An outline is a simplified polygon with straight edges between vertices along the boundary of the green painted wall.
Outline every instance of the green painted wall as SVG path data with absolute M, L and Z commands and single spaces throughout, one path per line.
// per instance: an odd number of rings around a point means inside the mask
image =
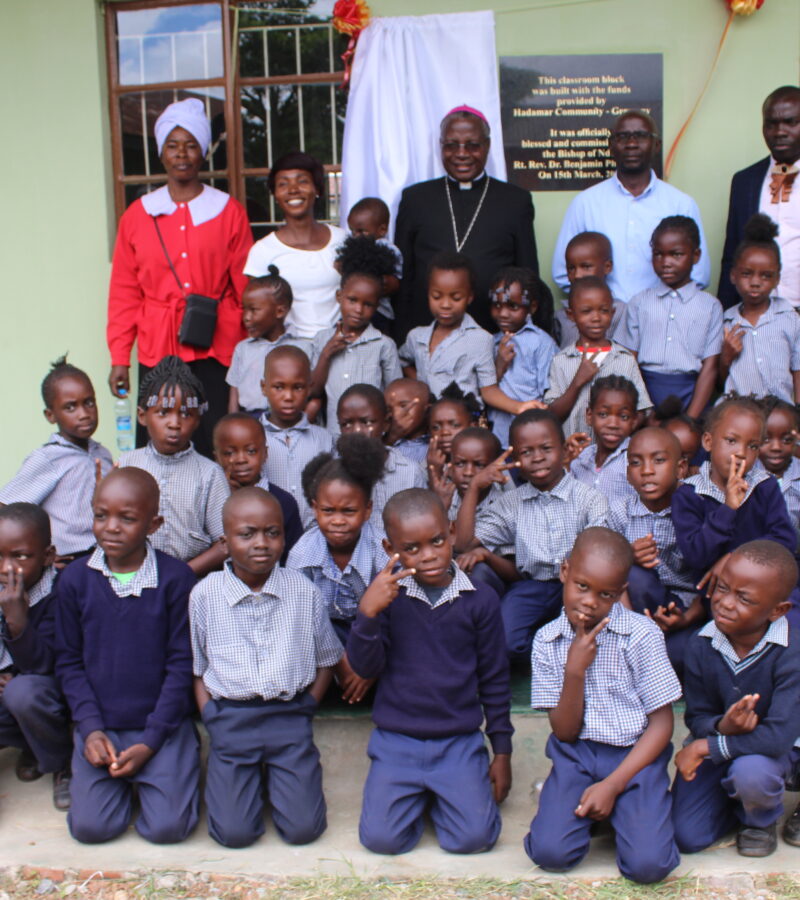
M 0 74 L 3 133 L 0 166 L 4 175 L 0 256 L 5 285 L 0 343 L 0 376 L 4 389 L 0 483 L 12 475 L 23 455 L 49 435 L 37 389 L 50 361 L 68 349 L 72 360 L 88 370 L 96 385 L 101 406 L 100 440 L 112 443 L 111 398 L 105 386 L 108 360 L 104 342 L 105 298 L 112 233 L 103 20 L 97 0 L 38 0 L 34 3 L 0 4 Z M 503 0 L 495 3 L 498 54 L 663 52 L 664 56 L 665 142 L 668 147 L 700 91 L 727 16 L 723 0 Z M 800 4 L 795 0 L 768 0 L 755 17 L 735 20 L 716 75 L 675 162 L 671 182 L 694 196 L 701 208 L 716 275 L 731 173 L 765 154 L 760 134 L 760 103 L 766 94 L 781 83 L 797 83 L 800 69 Z M 546 271 L 563 213 L 573 193 L 536 194 L 537 235 Z M 370 0 L 374 15 L 389 16 L 486 9 L 484 0 Z

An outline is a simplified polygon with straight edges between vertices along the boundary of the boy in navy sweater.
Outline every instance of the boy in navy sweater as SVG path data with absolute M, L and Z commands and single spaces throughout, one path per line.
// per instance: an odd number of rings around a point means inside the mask
M 52 544 L 49 516 L 42 508 L 33 504 L 19 502 L 0 507 L 0 697 L 0 744 L 22 748 L 16 769 L 19 780 L 33 781 L 46 772 L 53 772 L 53 799 L 57 809 L 69 808 L 69 761 L 72 751 L 71 727 L 65 701 L 54 674 L 55 609 L 53 588 L 56 572 L 54 566 L 55 548 Z
M 373 710 L 375 728 L 367 750 L 372 762 L 365 786 L 359 832 L 361 843 L 376 853 L 396 854 L 412 850 L 422 836 L 425 807 L 431 797 L 430 813 L 441 847 L 453 853 L 471 853 L 492 849 L 502 826 L 497 804 L 506 798 L 511 782 L 511 739 L 509 675 L 499 601 L 493 590 L 473 582 L 454 564 L 451 529 L 441 500 L 431 491 L 415 488 L 397 492 L 384 507 L 385 548 L 392 558 L 363 595 L 348 641 L 347 654 L 354 671 L 363 678 L 379 678 Z M 495 757 L 490 765 L 481 730 L 483 718 Z
M 711 600 L 713 620 L 690 639 L 685 668 L 686 723 L 693 739 L 676 756 L 677 775 L 673 787 L 673 817 L 677 843 L 684 852 L 700 852 L 738 824 L 737 849 L 742 856 L 764 857 L 777 847 L 776 823 L 783 811 L 784 784 L 800 757 L 796 745 L 800 731 L 800 636 L 787 625 L 788 599 L 799 575 L 792 553 L 773 541 L 760 540 L 743 544 L 726 559 Z M 784 827 L 784 840 L 800 847 L 800 811 L 796 811 Z
M 192 669 L 188 622 L 188 595 L 196 579 L 187 564 L 153 549 L 146 538 L 160 527 L 158 486 L 150 474 L 133 466 L 113 471 L 99 484 L 93 500 L 95 552 L 68 565 L 57 582 L 57 671 L 77 727 L 72 762 L 72 802 L 68 823 L 72 836 L 85 844 L 111 840 L 127 829 L 133 811 L 133 783 L 137 785 L 141 811 L 135 827 L 144 838 L 158 844 L 182 841 L 196 825 L 198 814 L 199 746 L 196 732 L 190 720 Z

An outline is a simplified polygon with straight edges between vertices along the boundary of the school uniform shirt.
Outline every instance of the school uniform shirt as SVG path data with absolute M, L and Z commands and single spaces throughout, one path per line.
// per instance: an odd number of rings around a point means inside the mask
M 508 483 L 504 485 L 493 482 L 484 498 L 478 502 L 476 509 L 476 515 L 479 510 L 487 508 L 495 503 L 509 491 L 515 489 L 514 483 L 509 479 Z M 462 498 L 456 490 L 452 498 L 450 506 L 448 510 L 448 517 L 450 521 L 456 521 L 460 509 L 462 504 Z
M 520 401 L 542 398 L 547 388 L 550 364 L 558 349 L 554 340 L 546 332 L 534 325 L 529 316 L 520 330 L 514 333 L 511 339 L 515 350 L 515 356 L 499 383 L 501 390 L 510 398 Z M 489 412 L 489 419 L 492 424 L 492 429 L 504 447 L 508 446 L 510 425 L 514 418 L 512 414 L 492 408 Z M 493 336 L 493 353 L 496 361 L 499 345 L 503 335 L 498 333 Z
M 485 585 L 475 584 L 453 563 L 453 579 L 433 603 L 426 590 L 410 576 L 401 580 L 398 596 L 378 616 L 370 618 L 358 612 L 347 641 L 347 656 L 354 670 L 363 678 L 379 678 L 373 708 L 373 721 L 377 727 L 423 740 L 478 732 L 485 718 L 485 731 L 495 753 L 511 753 L 510 688 L 508 663 L 499 600 L 495 592 Z
M 417 463 L 423 467 L 427 467 L 427 456 L 429 445 L 429 435 L 425 435 L 410 439 L 402 438 L 395 442 L 391 447 L 413 462 Z
M 635 492 L 611 504 L 606 523 L 607 527 L 621 534 L 630 543 L 652 534 L 658 550 L 658 563 L 655 570 L 661 583 L 674 595 L 679 598 L 684 609 L 689 607 L 697 594 L 695 573 L 686 563 L 678 545 L 670 507 L 655 512 L 648 509 Z
M 575 480 L 571 475 L 565 472 L 558 484 L 550 491 L 541 491 L 528 482 L 509 492 L 488 507 L 482 507 L 475 518 L 475 538 L 492 552 L 502 555 L 514 554 L 516 567 L 526 577 L 540 581 L 558 579 L 561 562 L 570 554 L 577 535 L 587 527 L 603 524 L 608 508 L 607 499 L 596 490 Z
M 109 571 L 102 550 L 74 561 L 62 571 L 56 584 L 56 672 L 83 741 L 92 731 L 142 729 L 142 742 L 156 751 L 190 714 L 194 706 L 192 695 L 192 667 L 188 620 L 188 598 L 196 579 L 188 565 L 149 546 L 145 560 L 133 580 L 123 585 Z
M 630 438 L 626 438 L 620 446 L 610 454 L 599 469 L 596 464 L 597 444 L 592 444 L 584 448 L 570 466 L 570 474 L 577 480 L 594 488 L 604 495 L 610 505 L 627 497 L 636 496 L 636 492 L 627 478 L 627 454 Z
M 136 200 L 121 217 L 113 256 L 108 302 L 107 341 L 113 365 L 129 366 L 132 346 L 136 342 L 139 363 L 154 367 L 165 355 L 174 354 L 187 362 L 211 357 L 228 367 L 235 344 L 243 338 L 241 294 L 248 281 L 242 271 L 252 242 L 252 233 L 244 207 L 229 195 L 208 185 L 203 185 L 201 193 L 190 201 L 175 203 L 164 186 Z M 208 350 L 177 342 L 185 307 L 185 296 L 194 293 L 219 300 L 213 342 Z M 155 219 L 181 285 L 171 270 L 154 224 Z
M 383 510 L 390 498 L 400 491 L 412 488 L 428 488 L 428 482 L 426 473 L 422 466 L 410 460 L 394 448 L 390 447 L 385 461 L 383 474 L 373 488 L 372 497 L 372 513 L 370 522 L 378 534 L 382 537 L 384 533 L 382 517 Z
M 48 675 L 53 673 L 55 662 L 55 602 L 54 585 L 58 573 L 54 566 L 45 567 L 39 580 L 26 591 L 28 603 L 28 618 L 25 628 L 16 638 L 11 638 L 4 615 L 0 614 L 0 671 L 13 668 L 14 674 L 33 674 Z
M 245 700 L 290 700 L 314 682 L 318 669 L 335 665 L 343 654 L 343 649 L 331 626 L 320 591 L 300 572 L 275 566 L 260 590 L 254 591 L 235 575 L 229 558 L 220 572 L 209 573 L 192 591 L 190 599 L 191 639 L 195 676 L 202 677 L 204 685 L 214 699 Z
M 433 395 L 439 399 L 443 390 L 454 381 L 465 394 L 473 394 L 478 402 L 482 404 L 480 389 L 498 383 L 494 363 L 492 335 L 479 326 L 469 314 L 465 314 L 460 326 L 440 343 L 431 354 L 429 348 L 436 322 L 412 329 L 399 352 L 401 365 L 415 367 L 417 379 L 427 384 Z
M 403 259 L 401 251 L 391 242 L 383 238 L 379 238 L 376 243 L 389 248 L 393 252 L 396 262 L 394 275 L 398 280 L 402 281 L 403 269 Z M 395 320 L 395 315 L 391 297 L 386 296 L 382 296 L 379 301 L 377 312 L 389 320 Z
M 395 343 L 370 323 L 359 336 L 342 350 L 331 357 L 325 386 L 327 430 L 334 434 L 339 434 L 337 407 L 339 399 L 348 388 L 356 384 L 369 384 L 383 391 L 389 383 L 403 376 Z M 312 369 L 318 364 L 322 351 L 336 331 L 336 326 L 319 332 L 311 344 L 311 359 Z
M 287 330 L 274 341 L 270 341 L 262 337 L 248 338 L 239 342 L 234 349 L 231 363 L 226 376 L 226 383 L 237 389 L 239 405 L 243 410 L 264 410 L 268 405 L 261 387 L 261 382 L 264 377 L 264 367 L 266 356 L 276 347 L 286 345 L 296 346 L 308 353 L 310 349 L 309 342 L 300 338 L 295 334 Z
M 774 540 L 794 553 L 797 543 L 796 530 L 790 519 L 780 488 L 774 479 L 765 470 L 753 467 L 745 476 L 748 488 L 743 502 L 736 511 L 725 505 L 725 493 L 710 480 L 710 462 L 703 462 L 699 473 L 686 479 L 679 485 L 672 498 L 672 515 L 679 548 L 688 565 L 699 575 L 703 574 L 725 554 L 752 540 L 765 539 Z
M 656 624 L 646 617 L 626 609 L 619 603 L 613 603 L 606 627 L 596 636 L 597 652 L 594 660 L 586 670 L 584 685 L 584 717 L 579 739 L 620 747 L 632 746 L 644 732 L 651 713 L 680 699 L 681 687 L 667 656 L 663 634 Z M 531 707 L 535 709 L 557 708 L 561 695 L 567 656 L 576 634 L 563 609 L 558 618 L 542 627 L 536 634 L 533 641 L 531 683 Z
M 135 466 L 151 473 L 158 484 L 160 492 L 159 514 L 164 517 L 164 523 L 150 538 L 154 548 L 186 561 L 194 558 L 207 549 L 223 535 L 222 508 L 231 491 L 220 466 L 201 455 L 191 445 L 186 449 L 170 455 L 160 454 L 150 442 L 145 446 L 122 454 L 119 461 L 120 467 Z
M 760 460 L 756 462 L 754 467 L 764 471 L 776 480 L 786 503 L 790 519 L 799 535 L 799 542 L 798 546 L 800 549 L 800 459 L 793 456 L 787 468 L 782 476 L 778 477 L 766 470 Z
M 710 277 L 710 260 L 698 206 L 692 198 L 659 178 L 652 170 L 650 182 L 642 193 L 635 196 L 623 186 L 616 173 L 609 178 L 580 192 L 571 202 L 564 217 L 553 254 L 552 267 L 553 280 L 567 293 L 569 289 L 565 259 L 566 247 L 573 237 L 583 231 L 596 231 L 606 235 L 611 243 L 614 266 L 607 280 L 613 296 L 626 302 L 653 283 L 656 277 L 653 271 L 650 241 L 653 231 L 663 218 L 674 215 L 685 215 L 695 220 L 699 228 L 701 241 L 701 257 L 692 270 L 692 279 L 702 286 L 708 286 Z
M 316 526 L 305 533 L 289 555 L 287 568 L 299 571 L 317 587 L 322 595 L 329 619 L 347 621 L 354 619 L 361 598 L 375 577 L 388 563 L 388 557 L 383 548 L 379 536 L 367 521 L 362 527 L 360 535 L 351 557 L 343 571 L 333 560 L 325 537 Z
M 334 446 L 332 435 L 323 428 L 309 423 L 304 413 L 296 424 L 285 429 L 280 428 L 269 421 L 266 415 L 262 415 L 260 421 L 264 429 L 268 448 L 268 456 L 265 468 L 265 473 L 270 481 L 290 493 L 297 501 L 303 527 L 308 528 L 314 521 L 313 513 L 304 497 L 301 478 L 303 469 L 319 453 L 332 453 Z
M 333 326 L 340 314 L 335 294 L 340 285 L 341 275 L 334 266 L 338 249 L 347 237 L 347 232 L 337 226 L 328 224 L 329 239 L 326 245 L 318 250 L 306 250 L 288 246 L 281 241 L 279 232 L 273 232 L 258 241 L 252 246 L 244 266 L 244 274 L 251 277 L 267 276 L 271 264 L 277 265 L 281 275 L 292 286 L 293 298 L 292 306 L 286 318 L 286 325 L 300 337 L 310 340 L 321 330 Z
M 664 374 L 698 373 L 705 359 L 720 354 L 723 337 L 722 321 L 723 311 L 718 299 L 691 282 L 679 288 L 671 288 L 658 278 L 654 286 L 641 291 L 630 300 L 622 326 L 614 336 L 619 343 L 637 354 L 639 366 L 643 369 Z
M 50 518 L 53 543 L 59 555 L 70 555 L 88 550 L 96 543 L 92 530 L 93 516 L 91 504 L 96 485 L 96 460 L 100 460 L 102 475 L 106 475 L 114 464 L 109 450 L 90 438 L 86 451 L 57 433 L 51 436 L 47 443 L 31 452 L 25 459 L 15 477 L 0 490 L 0 503 L 28 502 L 41 506 Z
M 611 349 L 599 362 L 599 370 L 595 379 L 611 375 L 619 375 L 628 378 L 636 387 L 638 394 L 638 410 L 652 408 L 652 403 L 644 383 L 636 360 L 630 351 L 615 341 L 610 341 Z M 549 384 L 543 399 L 547 403 L 551 403 L 563 395 L 571 383 L 579 367 L 581 360 L 581 351 L 577 349 L 577 344 L 558 352 L 553 358 L 549 373 Z M 594 440 L 594 432 L 588 425 L 585 414 L 588 407 L 591 382 L 583 386 L 572 409 L 563 424 L 564 433 L 568 436 L 577 432 L 585 432 Z
M 691 637 L 687 645 L 684 670 L 684 686 L 686 702 L 686 723 L 694 739 L 707 738 L 711 760 L 718 765 L 741 756 L 757 754 L 773 758 L 786 754 L 796 745 L 800 729 L 800 704 L 796 701 L 800 690 L 800 637 L 790 628 L 786 617 L 781 617 L 770 624 L 765 634 L 746 656 L 741 659 L 713 620 Z M 719 721 L 731 705 L 747 694 L 759 694 L 755 709 L 759 721 L 754 730 L 746 734 L 720 735 L 717 730 Z
M 724 324 L 727 329 L 739 324 L 745 330 L 742 336 L 743 350 L 731 365 L 724 389 L 726 393 L 733 391 L 740 395 L 762 397 L 772 393 L 790 404 L 795 404 L 794 386 L 792 373 L 800 370 L 800 315 L 787 301 L 778 297 L 772 297 L 768 308 L 754 325 L 749 322 L 741 315 L 741 306 L 732 307 L 725 312 Z

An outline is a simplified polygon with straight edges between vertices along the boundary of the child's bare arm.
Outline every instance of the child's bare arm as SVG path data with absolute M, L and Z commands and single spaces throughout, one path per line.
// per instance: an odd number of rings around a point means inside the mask
M 599 367 L 594 361 L 598 353 L 589 355 L 584 351 L 581 356 L 580 364 L 568 387 L 561 396 L 553 400 L 550 404 L 550 408 L 553 412 L 562 422 L 567 419 L 577 401 L 583 387 L 591 381 L 599 371 Z
M 330 685 L 333 675 L 333 667 L 324 667 L 318 668 L 315 679 L 309 687 L 308 691 L 318 704 L 319 703 Z
M 205 686 L 202 677 L 196 676 L 193 679 L 193 691 L 198 710 L 202 713 L 203 710 L 207 702 L 212 699 L 210 694 Z
M 648 724 L 644 731 L 617 768 L 610 775 L 586 789 L 575 812 L 577 816 L 601 820 L 607 818 L 612 812 L 616 799 L 625 789 L 633 777 L 648 765 L 655 761 L 668 744 L 672 736 L 674 724 L 671 705 L 665 705 L 648 715 Z
M 311 385 L 309 395 L 312 399 L 321 397 L 323 395 L 329 371 L 331 361 L 334 356 L 346 348 L 348 344 L 352 342 L 352 337 L 345 335 L 341 321 L 337 325 L 335 331 L 322 350 L 311 376 Z
M 719 355 L 714 355 L 703 360 L 700 372 L 697 379 L 691 401 L 687 409 L 687 415 L 694 418 L 698 418 L 708 405 L 716 384 L 719 364 Z
M 239 408 L 239 397 L 238 388 L 231 386 L 229 389 L 228 408 L 227 406 L 228 413 L 238 412 Z
M 540 408 L 546 408 L 546 404 L 539 400 L 532 399 L 527 401 L 518 401 L 508 397 L 496 384 L 480 388 L 481 396 L 485 403 L 492 407 L 509 413 L 513 415 L 517 415 L 529 409 Z
M 478 563 L 485 563 L 501 578 L 506 582 L 520 581 L 521 576 L 513 561 L 490 551 L 482 546 L 478 546 L 458 556 L 456 561 L 460 568 L 469 575 Z
M 189 566 L 199 579 L 212 571 L 221 569 L 226 557 L 221 541 L 217 540 L 209 548 L 187 562 Z

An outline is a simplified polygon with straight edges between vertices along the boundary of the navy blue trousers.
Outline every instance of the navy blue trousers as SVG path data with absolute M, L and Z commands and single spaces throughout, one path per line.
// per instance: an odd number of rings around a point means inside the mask
M 31 750 L 37 762 L 37 766 L 41 772 L 59 772 L 68 765 L 73 747 L 69 712 L 55 677 L 49 675 L 29 674 L 18 674 L 5 687 L 0 704 L 0 744 Z
M 425 811 L 428 806 L 440 846 L 446 851 L 463 854 L 481 852 L 493 848 L 501 829 L 501 817 L 493 796 L 488 774 L 489 758 L 481 732 L 444 738 L 423 740 L 376 727 L 371 737 L 368 748 L 371 766 L 364 788 L 359 833 L 361 843 L 373 852 L 384 854 L 406 853 L 416 846 L 423 832 Z
M 665 608 L 673 602 L 680 608 L 683 604 L 679 597 L 671 593 L 667 587 L 662 584 L 655 569 L 647 569 L 634 564 L 629 572 L 628 593 L 632 608 L 642 614 L 647 610 L 652 613 L 660 606 Z M 682 681 L 686 651 L 689 639 L 705 624 L 701 622 L 680 630 L 669 632 L 664 634 L 667 653 L 678 678 Z
M 84 742 L 76 731 L 72 762 L 71 805 L 68 815 L 68 825 L 72 837 L 83 843 L 102 843 L 116 838 L 128 828 L 133 814 L 133 785 L 137 788 L 141 810 L 135 824 L 136 831 L 148 841 L 159 844 L 182 842 L 191 832 L 198 822 L 200 760 L 198 735 L 191 721 L 187 718 L 137 774 L 129 778 L 113 778 L 106 767 L 95 768 L 84 757 Z M 119 730 L 105 729 L 105 733 L 119 752 L 141 741 L 143 730 Z
M 593 820 L 576 816 L 575 811 L 586 788 L 611 775 L 630 751 L 629 747 L 616 747 L 592 741 L 580 740 L 570 743 L 562 742 L 550 735 L 545 753 L 552 761 L 553 767 L 542 789 L 538 810 L 523 844 L 527 854 L 541 868 L 553 871 L 565 871 L 575 867 L 585 856 L 590 846 L 590 830 Z M 667 767 L 673 750 L 669 744 L 655 761 L 640 771 L 617 798 L 609 820 L 616 834 L 617 866 L 625 877 L 640 883 L 653 883 L 664 879 L 681 861 L 674 838 Z
M 562 585 L 559 580 L 541 581 L 526 579 L 511 584 L 502 599 L 501 610 L 509 656 L 513 660 L 530 660 L 533 637 L 539 628 L 559 615 L 562 605 Z
M 681 411 L 685 412 L 691 402 L 695 389 L 698 373 L 666 374 L 642 369 L 641 374 L 650 397 L 654 406 L 658 407 L 668 396 L 675 395 L 681 400 Z
M 319 753 L 313 741 L 312 718 L 318 705 L 307 691 L 289 701 L 250 701 L 210 700 L 203 709 L 202 718 L 210 739 L 205 793 L 209 835 L 223 846 L 235 848 L 249 846 L 265 831 L 262 767 L 266 766 L 266 781 L 273 822 L 282 839 L 291 844 L 308 844 L 322 834 L 326 827 L 326 810 Z
M 673 818 L 676 838 L 680 851 L 689 853 L 698 852 L 716 842 L 737 825 L 765 828 L 776 822 L 782 814 L 785 781 L 800 758 L 800 753 L 796 748 L 791 752 L 776 758 L 753 754 L 739 757 L 720 766 L 708 758 L 699 767 L 693 781 L 687 782 L 677 773 L 673 786 Z

